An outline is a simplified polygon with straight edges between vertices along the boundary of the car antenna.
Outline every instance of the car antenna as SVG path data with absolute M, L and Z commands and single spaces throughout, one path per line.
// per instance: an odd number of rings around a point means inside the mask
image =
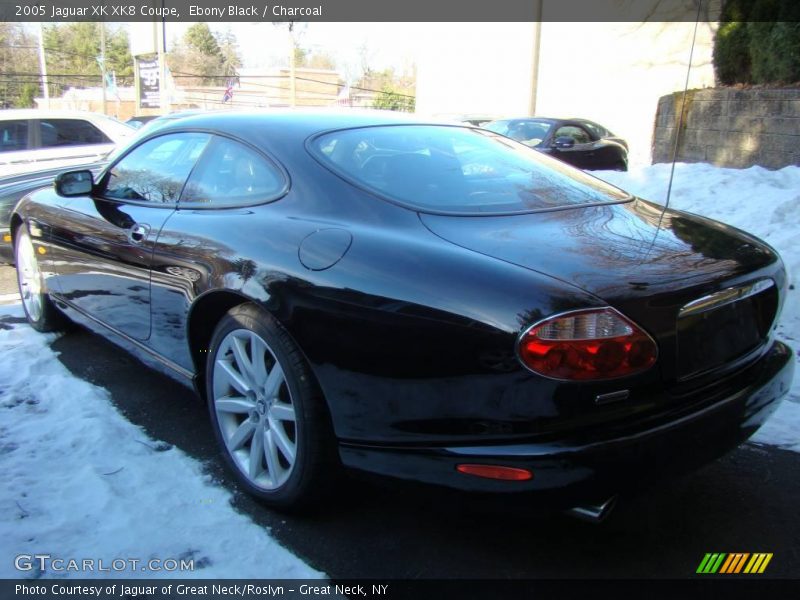
M 681 101 L 681 106 L 680 113 L 676 128 L 672 154 L 671 167 L 667 191 L 665 204 L 659 220 L 659 230 L 665 213 L 669 206 L 674 175 L 679 142 L 682 126 L 685 116 L 686 98 L 688 91 L 689 82 L 697 33 L 703 0 L 698 0 L 697 8 L 697 12 L 687 68 L 684 90 Z

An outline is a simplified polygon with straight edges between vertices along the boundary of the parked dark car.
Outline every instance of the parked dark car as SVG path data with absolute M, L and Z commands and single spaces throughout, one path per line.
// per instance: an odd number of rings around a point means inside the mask
M 92 170 L 96 175 L 108 163 L 104 161 L 74 166 L 44 169 L 39 171 L 0 178 L 0 263 L 13 263 L 14 257 L 11 234 L 9 227 L 9 222 L 12 210 L 18 201 L 27 194 L 42 187 L 52 186 L 55 177 L 66 170 L 75 169 L 83 170 L 87 169 Z
M 489 122 L 496 121 L 499 117 L 478 113 L 442 113 L 434 115 L 434 118 L 441 121 L 454 122 L 478 126 L 483 126 Z
M 189 116 L 193 116 L 207 112 L 200 109 L 184 109 L 186 110 L 175 111 L 162 115 L 150 115 L 134 117 L 125 122 L 136 129 L 141 133 L 148 131 L 152 131 L 154 128 L 159 127 L 166 123 Z
M 142 124 L 139 129 L 142 136 L 153 131 L 163 125 L 185 117 L 194 116 L 208 112 L 198 109 L 188 109 L 186 110 L 176 111 L 163 115 L 157 116 Z
M 509 137 L 579 168 L 590 170 L 615 170 L 626 171 L 628 167 L 628 146 L 626 141 L 616 136 L 603 126 L 584 119 L 557 119 L 534 117 L 497 120 L 483 125 L 484 128 Z
M 138 116 L 133 116 L 124 122 L 135 129 L 140 129 L 146 124 L 160 117 L 162 115 L 140 115 Z
M 730 450 L 757 430 L 789 388 L 794 364 L 790 349 L 773 337 L 788 279 L 776 251 L 744 232 L 704 218 L 652 204 L 527 147 L 480 128 L 420 123 L 410 116 L 375 113 L 273 112 L 200 115 L 167 124 L 124 149 L 96 180 L 88 170 L 60 175 L 54 189 L 37 191 L 19 203 L 12 217 L 20 287 L 28 322 L 42 332 L 58 327 L 64 315 L 110 338 L 204 396 L 225 459 L 246 489 L 277 507 L 294 507 L 317 498 L 339 466 L 456 489 L 505 494 L 534 492 L 533 497 L 569 505 L 602 502 L 619 491 L 653 478 L 662 480 Z

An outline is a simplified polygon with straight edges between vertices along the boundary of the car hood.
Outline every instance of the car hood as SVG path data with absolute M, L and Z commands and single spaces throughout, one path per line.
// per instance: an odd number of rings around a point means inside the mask
M 551 276 L 581 288 L 610 302 L 615 299 L 652 294 L 677 287 L 693 288 L 753 271 L 779 260 L 770 247 L 755 238 L 724 224 L 680 211 L 664 210 L 662 206 L 639 199 L 623 203 L 505 216 L 449 216 L 421 214 L 420 219 L 431 232 L 448 241 L 471 250 Z

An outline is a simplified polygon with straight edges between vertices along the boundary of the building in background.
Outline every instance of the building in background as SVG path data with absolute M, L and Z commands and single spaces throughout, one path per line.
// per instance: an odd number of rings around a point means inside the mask
M 177 80 L 167 77 L 170 110 L 175 111 L 191 109 L 215 110 L 247 109 L 291 106 L 288 68 L 274 70 L 258 69 L 241 69 L 239 76 L 225 85 L 183 85 Z M 335 106 L 345 85 L 340 74 L 331 70 L 296 68 L 295 73 L 295 88 L 296 106 Z M 135 115 L 157 115 L 162 113 L 160 106 L 142 107 L 142 90 L 145 86 L 141 84 L 137 87 L 124 87 L 115 88 L 113 95 L 107 90 L 107 114 L 125 120 Z M 102 112 L 103 108 L 102 89 L 98 87 L 72 88 L 59 97 L 49 99 L 50 108 Z M 353 93 L 353 100 L 348 106 L 370 106 L 371 96 L 365 99 Z M 37 107 L 44 107 L 44 98 L 35 98 Z

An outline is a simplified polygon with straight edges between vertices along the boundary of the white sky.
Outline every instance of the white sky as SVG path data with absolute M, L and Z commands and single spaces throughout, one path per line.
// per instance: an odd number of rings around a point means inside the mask
M 433 27 L 446 27 L 446 24 L 412 23 L 309 23 L 297 25 L 296 37 L 300 46 L 315 52 L 326 52 L 336 60 L 338 68 L 343 75 L 354 77 L 360 75 L 361 54 L 362 48 L 366 48 L 370 67 L 377 70 L 393 67 L 398 73 L 414 64 L 416 51 L 415 41 Z M 213 32 L 231 31 L 237 38 L 244 68 L 269 67 L 279 63 L 285 63 L 288 52 L 288 40 L 285 26 L 277 26 L 270 23 L 208 23 Z M 191 23 L 167 23 L 167 43 L 169 48 L 173 40 L 179 40 Z

